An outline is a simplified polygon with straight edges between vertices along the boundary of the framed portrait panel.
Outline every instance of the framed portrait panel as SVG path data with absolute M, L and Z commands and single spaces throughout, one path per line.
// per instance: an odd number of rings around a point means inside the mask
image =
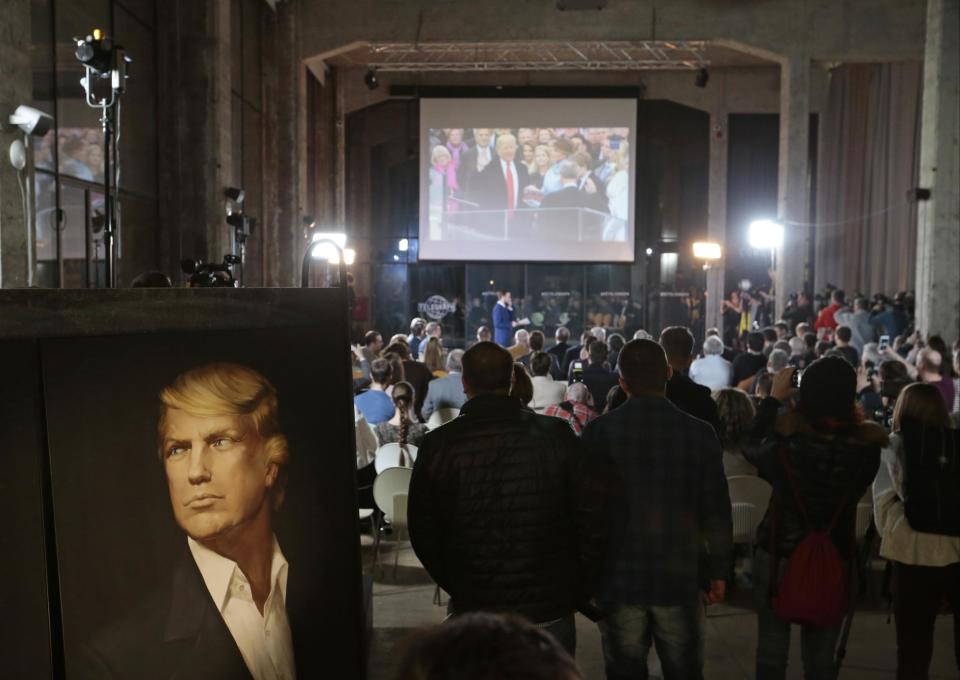
M 123 293 L 143 301 L 143 291 L 113 291 L 61 325 L 77 335 L 40 331 L 38 339 L 14 341 L 31 359 L 22 363 L 35 392 L 32 413 L 34 440 L 23 447 L 37 486 L 21 494 L 34 522 L 22 532 L 23 566 L 44 564 L 32 601 L 23 605 L 40 624 L 49 622 L 50 670 L 32 675 L 74 678 L 262 678 L 360 677 L 363 673 L 361 588 L 345 291 L 337 290 L 251 291 L 244 308 L 241 291 L 184 297 L 180 318 L 160 319 L 162 328 L 147 328 L 134 317 L 142 313 Z M 99 328 L 89 318 L 113 319 Z M 172 293 L 152 290 L 147 297 Z

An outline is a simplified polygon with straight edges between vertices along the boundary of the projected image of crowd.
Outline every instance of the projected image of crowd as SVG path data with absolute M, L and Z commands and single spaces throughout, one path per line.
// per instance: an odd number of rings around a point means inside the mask
M 626 241 L 630 191 L 630 131 L 627 127 L 555 128 L 431 128 L 429 142 L 429 239 L 434 240 L 499 240 Z

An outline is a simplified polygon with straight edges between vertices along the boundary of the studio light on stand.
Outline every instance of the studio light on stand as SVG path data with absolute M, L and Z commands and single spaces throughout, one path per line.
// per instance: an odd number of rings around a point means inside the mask
M 33 183 L 29 181 L 28 154 L 30 148 L 29 137 L 42 137 L 50 130 L 54 122 L 52 116 L 32 107 L 21 105 L 8 117 L 9 124 L 18 127 L 23 134 L 23 140 L 15 139 L 9 149 L 9 160 L 13 168 L 17 171 L 18 181 L 21 197 L 26 239 L 27 275 L 27 287 L 33 286 L 33 274 L 32 211 L 34 201 L 31 196 Z M 2 267 L 0 267 L 0 283 L 2 283 Z
M 748 241 L 751 247 L 758 250 L 769 250 L 771 257 L 771 268 L 776 269 L 776 252 L 782 246 L 784 239 L 784 225 L 780 222 L 769 219 L 760 219 L 750 223 L 748 229 Z
M 356 254 L 354 250 L 346 248 L 346 232 L 322 232 L 317 230 L 316 222 L 312 217 L 304 216 L 305 236 L 308 244 L 303 255 L 301 277 L 301 286 L 305 288 L 310 287 L 310 277 L 311 267 L 314 260 L 322 260 L 332 265 L 336 265 L 338 270 L 338 282 L 335 287 L 347 287 L 346 266 L 353 263 Z
M 227 224 L 232 228 L 232 254 L 236 259 L 236 263 L 239 267 L 238 285 L 242 286 L 244 281 L 246 242 L 252 234 L 256 225 L 256 220 L 246 215 L 244 209 L 245 191 L 241 188 L 229 187 L 224 190 L 224 194 L 227 199 L 225 208 Z
M 704 271 L 708 270 L 713 262 L 721 259 L 722 255 L 722 249 L 719 243 L 711 242 L 696 242 L 692 244 L 694 257 L 704 261 L 703 267 Z
M 121 135 L 121 96 L 125 91 L 128 76 L 127 69 L 132 60 L 121 46 L 117 45 L 99 29 L 95 29 L 87 37 L 74 39 L 76 45 L 75 56 L 84 67 L 85 74 L 80 83 L 84 90 L 86 105 L 99 110 L 104 144 L 104 230 L 106 287 L 116 287 L 116 240 L 121 222 L 119 198 L 119 156 L 118 145 Z M 99 97 L 94 91 L 97 81 L 106 82 L 110 92 Z

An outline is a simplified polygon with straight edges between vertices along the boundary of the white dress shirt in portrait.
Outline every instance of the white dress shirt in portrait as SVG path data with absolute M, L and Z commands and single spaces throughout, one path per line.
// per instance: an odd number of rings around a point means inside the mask
M 477 147 L 477 171 L 480 172 L 491 162 L 491 149 L 488 145 L 483 147 Z
M 271 587 L 261 615 L 253 599 L 249 581 L 235 562 L 209 549 L 188 537 L 188 545 L 206 586 L 238 647 L 244 661 L 254 680 L 295 680 L 295 664 L 291 632 L 285 606 L 288 564 L 275 537 L 273 541 L 273 554 L 270 579 Z

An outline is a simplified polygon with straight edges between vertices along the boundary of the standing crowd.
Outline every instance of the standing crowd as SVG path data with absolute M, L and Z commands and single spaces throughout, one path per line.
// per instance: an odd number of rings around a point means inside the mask
M 836 651 L 844 619 L 852 614 L 862 539 L 855 532 L 858 502 L 871 498 L 880 555 L 891 563 L 899 679 L 928 677 L 935 621 L 943 600 L 960 614 L 960 451 L 956 432 L 958 347 L 949 356 L 941 339 L 910 332 L 910 321 L 899 324 L 898 309 L 865 309 L 860 299 L 849 310 L 839 290 L 824 309 L 748 332 L 743 352 L 730 347 L 710 329 L 699 354 L 689 328 L 667 327 L 656 340 L 639 330 L 631 341 L 597 326 L 574 342 L 565 327 L 558 328 L 551 347 L 540 331 L 528 332 L 512 316 L 508 291 L 502 291 L 493 331 L 483 326 L 470 349 L 444 352 L 439 326 L 414 318 L 409 336 L 394 336 L 386 346 L 375 331 L 354 352 L 358 388 L 356 417 L 373 425 L 380 444 L 401 440 L 419 446 L 409 491 L 409 531 L 414 550 L 433 580 L 450 595 L 448 625 L 500 640 L 494 632 L 527 627 L 553 642 L 539 649 L 566 670 L 554 677 L 580 677 L 573 662 L 577 610 L 600 626 L 607 678 L 645 678 L 650 647 L 655 646 L 666 679 L 703 677 L 705 608 L 724 600 L 734 572 L 733 522 L 728 478 L 760 478 L 771 490 L 751 549 L 758 625 L 756 678 L 786 677 L 792 625 L 799 625 L 805 678 L 836 678 Z M 449 629 L 424 634 L 409 647 L 410 658 L 426 654 L 433 666 L 445 664 L 442 647 L 465 642 Z M 427 431 L 424 425 L 435 412 L 452 409 L 460 415 Z M 960 626 L 954 618 L 954 650 L 960 670 Z M 372 460 L 357 447 L 361 472 Z

